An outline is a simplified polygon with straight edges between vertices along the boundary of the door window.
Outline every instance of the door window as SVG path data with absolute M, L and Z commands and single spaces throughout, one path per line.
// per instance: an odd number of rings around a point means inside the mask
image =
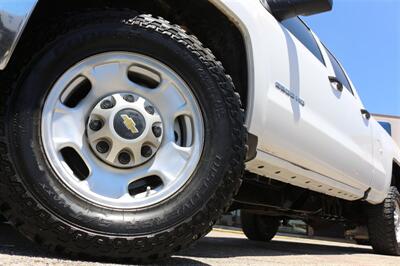
M 327 48 L 326 50 L 333 67 L 335 74 L 336 78 L 340 81 L 347 90 L 354 95 L 349 81 L 343 69 L 340 64 L 337 60 Z
M 291 18 L 281 22 L 284 27 L 290 32 L 318 59 L 321 63 L 325 65 L 325 62 L 322 55 L 318 45 L 314 37 L 309 29 L 304 23 L 302 20 L 297 17 L 293 18 Z
M 386 122 L 379 122 L 379 123 L 391 137 L 392 134 L 392 128 L 390 123 Z

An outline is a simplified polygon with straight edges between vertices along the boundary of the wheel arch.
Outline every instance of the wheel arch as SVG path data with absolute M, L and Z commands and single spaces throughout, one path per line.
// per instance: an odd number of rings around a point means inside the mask
M 400 162 L 396 160 L 393 160 L 392 175 L 392 180 L 391 185 L 394 186 L 400 191 Z
M 26 43 L 30 43 L 32 36 L 31 31 L 38 30 L 39 26 L 45 26 L 55 19 L 59 20 L 69 15 L 90 10 L 97 11 L 103 11 L 108 9 L 135 10 L 141 13 L 149 13 L 156 16 L 161 16 L 173 23 L 181 26 L 190 33 L 198 37 L 205 46 L 211 49 L 216 57 L 221 61 L 227 72 L 233 79 L 237 92 L 240 94 L 243 105 L 246 111 L 250 109 L 252 90 L 250 75 L 251 54 L 248 50 L 251 46 L 246 42 L 245 37 L 244 27 L 240 26 L 238 20 L 231 14 L 226 6 L 222 4 L 221 0 L 200 1 L 192 0 L 133 0 L 129 1 L 119 0 L 90 0 L 86 1 L 72 0 L 62 0 L 58 1 L 46 0 L 38 0 L 35 9 L 30 18 L 12 57 L 9 64 L 11 65 L 18 61 L 17 57 L 22 53 L 26 56 Z

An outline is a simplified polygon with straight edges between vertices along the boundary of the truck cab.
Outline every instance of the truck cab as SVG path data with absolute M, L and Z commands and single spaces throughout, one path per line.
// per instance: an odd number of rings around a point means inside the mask
M 367 241 L 378 253 L 400 255 L 400 150 L 393 139 L 364 106 L 356 89 L 344 68 L 333 54 L 300 18 L 333 9 L 333 0 L 220 0 L 198 1 L 191 0 L 77 1 L 25 0 L 18 4 L 0 0 L 0 159 L 0 212 L 25 235 L 39 244 L 61 253 L 111 259 L 129 259 L 135 262 L 150 262 L 165 258 L 208 233 L 223 212 L 241 210 L 244 234 L 251 240 L 268 241 L 273 238 L 281 222 L 290 219 L 300 219 L 316 228 L 333 224 L 343 225 L 353 239 Z

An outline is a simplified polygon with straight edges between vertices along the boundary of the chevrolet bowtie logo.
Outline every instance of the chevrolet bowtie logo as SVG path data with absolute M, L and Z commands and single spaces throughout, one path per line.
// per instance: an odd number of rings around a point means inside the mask
M 125 114 L 124 113 L 121 117 L 126 128 L 132 132 L 132 134 L 136 134 L 139 133 L 139 130 L 137 129 L 135 121 L 132 118 Z

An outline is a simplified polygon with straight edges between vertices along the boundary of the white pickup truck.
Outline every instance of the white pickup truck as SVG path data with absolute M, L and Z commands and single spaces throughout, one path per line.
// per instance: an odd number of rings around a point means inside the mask
M 72 1 L 30 0 L 12 1 L 0 0 L 0 212 L 26 237 L 51 250 L 73 256 L 115 259 L 131 259 L 138 262 L 159 260 L 182 249 L 208 233 L 223 212 L 241 209 L 244 233 L 252 240 L 268 241 L 274 236 L 282 220 L 302 219 L 316 229 L 339 223 L 354 240 L 371 244 L 377 253 L 400 255 L 400 149 L 364 107 L 354 86 L 338 61 L 299 17 L 331 10 L 332 0 L 144 0 L 128 1 L 120 0 Z

